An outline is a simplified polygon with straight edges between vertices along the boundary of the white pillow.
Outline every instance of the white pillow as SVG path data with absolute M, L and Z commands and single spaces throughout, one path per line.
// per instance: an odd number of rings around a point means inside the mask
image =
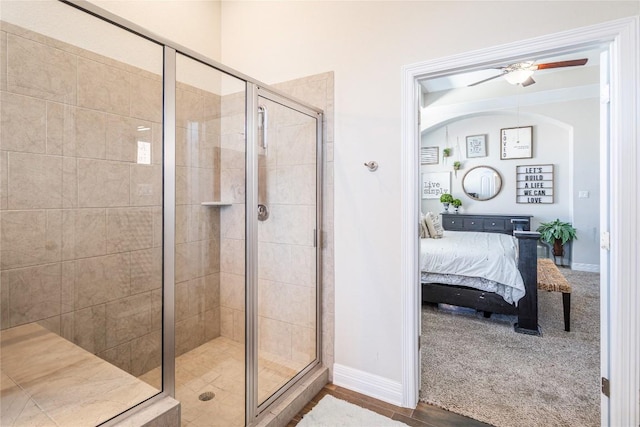
M 439 237 L 442 237 L 444 233 L 444 230 L 440 221 L 439 216 L 437 213 L 430 213 L 430 216 L 432 220 L 436 233 Z
M 443 233 L 444 231 L 438 217 L 438 215 L 431 212 L 428 212 L 425 216 L 425 221 L 427 225 L 429 233 L 432 238 L 439 238 L 443 237 Z
M 426 221 L 426 216 L 423 216 L 422 220 L 420 222 L 420 237 L 423 238 L 431 238 L 430 234 Z

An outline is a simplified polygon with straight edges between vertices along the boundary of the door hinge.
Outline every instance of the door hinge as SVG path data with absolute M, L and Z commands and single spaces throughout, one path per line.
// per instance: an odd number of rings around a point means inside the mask
M 608 379 L 603 377 L 602 376 L 601 381 L 602 395 L 603 393 L 606 397 L 610 397 L 610 384 Z
M 610 250 L 610 233 L 606 231 L 605 231 L 601 233 L 600 240 L 600 245 L 601 249 L 608 250 Z

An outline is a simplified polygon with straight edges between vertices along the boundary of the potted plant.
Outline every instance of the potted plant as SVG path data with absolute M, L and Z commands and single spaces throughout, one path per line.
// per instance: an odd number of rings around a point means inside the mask
M 456 198 L 457 199 L 452 200 L 451 204 L 454 206 L 455 210 L 456 214 L 457 213 L 459 208 L 462 204 L 461 200 Z
M 447 193 L 440 195 L 440 202 L 443 203 L 444 208 L 448 213 L 449 204 L 453 202 L 454 200 L 452 195 L 448 193 Z
M 461 162 L 459 161 L 455 161 L 453 164 L 454 173 L 457 178 L 457 172 L 461 167 Z
M 451 148 L 444 148 L 443 151 L 443 157 L 449 157 L 451 154 Z
M 564 245 L 571 240 L 577 239 L 576 234 L 576 229 L 569 222 L 563 222 L 558 219 L 554 220 L 555 221 L 540 224 L 536 231 L 540 233 L 540 240 L 549 244 L 549 245 L 553 245 L 553 252 L 554 256 L 564 256 Z

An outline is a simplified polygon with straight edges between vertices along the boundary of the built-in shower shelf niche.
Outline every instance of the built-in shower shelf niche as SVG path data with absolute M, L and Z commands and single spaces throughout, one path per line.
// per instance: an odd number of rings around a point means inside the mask
M 233 203 L 228 202 L 218 201 L 208 201 L 206 202 L 202 202 L 201 204 L 202 206 L 219 207 L 229 206 Z

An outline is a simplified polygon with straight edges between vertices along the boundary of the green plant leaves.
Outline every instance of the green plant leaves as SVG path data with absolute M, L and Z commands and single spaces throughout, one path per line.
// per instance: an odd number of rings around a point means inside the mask
M 563 222 L 558 219 L 554 220 L 554 221 L 546 223 L 541 223 L 537 230 L 541 234 L 539 239 L 552 245 L 556 239 L 560 239 L 563 245 L 569 241 L 577 239 L 576 234 L 577 229 L 567 222 Z
M 449 203 L 453 202 L 454 199 L 452 195 L 448 193 L 447 193 L 440 195 L 440 202 L 443 203 Z

